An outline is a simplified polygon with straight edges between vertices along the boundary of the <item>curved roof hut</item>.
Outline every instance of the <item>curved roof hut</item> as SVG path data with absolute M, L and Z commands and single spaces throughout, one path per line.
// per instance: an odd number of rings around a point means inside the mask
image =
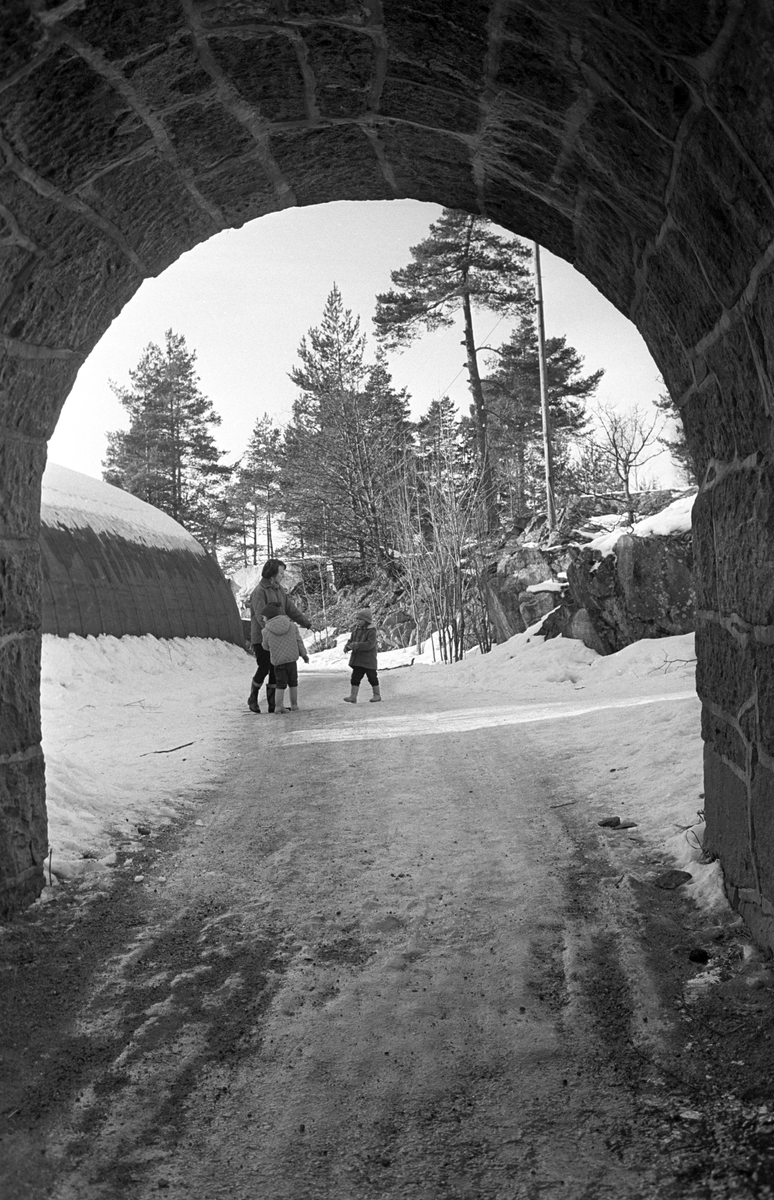
M 69 469 L 49 463 L 43 476 L 41 506 L 42 632 L 60 635 L 153 635 L 159 638 L 188 637 L 218 638 L 244 646 L 242 625 L 233 593 L 218 564 L 184 528 L 166 514 L 125 491 Z

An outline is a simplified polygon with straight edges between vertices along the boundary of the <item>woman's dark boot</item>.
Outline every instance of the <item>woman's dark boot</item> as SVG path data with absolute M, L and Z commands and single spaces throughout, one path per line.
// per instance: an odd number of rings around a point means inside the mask
M 249 710 L 255 713 L 260 713 L 260 709 L 258 703 L 258 689 L 253 685 L 247 702 Z
M 275 713 L 275 687 L 267 684 L 266 691 L 268 713 Z

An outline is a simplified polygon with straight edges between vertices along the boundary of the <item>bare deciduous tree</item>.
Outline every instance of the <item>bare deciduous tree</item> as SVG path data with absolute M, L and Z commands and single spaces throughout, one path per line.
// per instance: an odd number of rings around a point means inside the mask
M 601 452 L 622 485 L 630 522 L 634 521 L 634 508 L 631 492 L 632 484 L 636 485 L 637 473 L 647 463 L 664 451 L 658 441 L 663 429 L 663 419 L 658 412 L 652 417 L 636 404 L 626 412 L 620 412 L 608 404 L 597 408 L 596 416 L 602 436 L 599 446 Z
M 440 656 L 446 662 L 459 661 L 468 647 L 477 641 L 483 653 L 491 649 L 491 637 L 481 583 L 483 569 L 479 548 L 486 519 L 481 480 L 460 475 L 454 446 L 450 438 L 441 438 L 429 460 L 419 461 L 411 455 L 402 478 L 389 497 L 390 522 L 395 536 L 407 594 L 417 628 L 417 650 L 421 651 L 421 641 L 428 626 L 438 632 Z

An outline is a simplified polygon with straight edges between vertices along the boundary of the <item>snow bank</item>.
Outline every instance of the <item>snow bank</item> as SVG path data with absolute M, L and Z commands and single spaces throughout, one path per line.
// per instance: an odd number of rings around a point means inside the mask
M 247 695 L 252 660 L 242 649 L 216 639 L 157 639 L 153 637 L 60 637 L 43 635 L 41 700 L 52 869 L 64 879 L 89 872 L 112 851 L 117 839 L 134 835 L 139 823 L 169 823 L 190 800 L 190 793 L 222 766 L 228 756 L 236 695 Z

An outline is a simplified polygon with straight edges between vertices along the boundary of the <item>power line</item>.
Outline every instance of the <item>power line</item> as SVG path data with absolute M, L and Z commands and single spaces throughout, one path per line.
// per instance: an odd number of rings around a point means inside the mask
M 467 367 L 466 362 L 459 370 L 447 386 L 439 392 L 437 399 L 443 398 L 441 397 L 447 394 L 449 390 Z M 500 323 L 505 319 L 505 313 L 497 320 L 494 325 L 484 337 L 484 342 L 487 342 Z

